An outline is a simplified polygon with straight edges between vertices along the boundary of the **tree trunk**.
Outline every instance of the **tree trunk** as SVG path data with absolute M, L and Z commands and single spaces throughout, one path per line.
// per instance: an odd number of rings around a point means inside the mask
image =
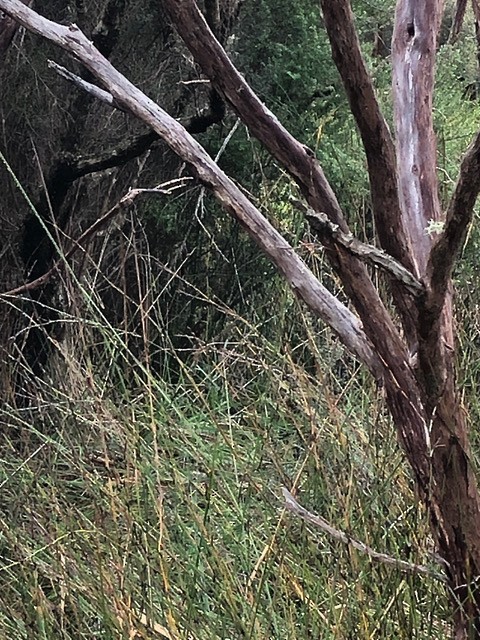
M 455 613 L 455 638 L 480 638 L 480 595 L 475 580 L 480 574 L 480 498 L 469 451 L 467 426 L 455 383 L 455 347 L 451 273 L 455 255 L 461 245 L 466 222 L 472 211 L 467 208 L 460 213 L 449 209 L 443 238 L 432 248 L 432 234 L 426 233 L 430 223 L 441 220 L 436 169 L 436 141 L 433 126 L 432 106 L 436 47 L 442 7 L 438 0 L 429 0 L 420 5 L 412 0 L 400 0 L 397 5 L 393 46 L 393 77 L 400 205 L 403 219 L 407 221 L 418 266 L 426 284 L 426 293 L 418 302 L 418 364 L 417 377 L 423 398 L 426 417 L 424 426 L 427 436 L 425 454 L 429 459 L 430 477 L 425 487 L 417 477 L 430 517 L 432 532 L 437 542 L 439 551 L 446 563 Z M 459 224 L 454 219 L 456 215 L 461 219 Z M 397 426 L 400 416 L 394 417 Z

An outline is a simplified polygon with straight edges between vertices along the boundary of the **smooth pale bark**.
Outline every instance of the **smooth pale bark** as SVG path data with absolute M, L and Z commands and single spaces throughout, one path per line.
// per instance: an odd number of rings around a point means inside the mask
M 405 225 L 408 229 L 420 275 L 424 276 L 431 244 L 431 236 L 426 232 L 429 222 L 441 220 L 436 169 L 436 140 L 433 127 L 432 104 L 437 33 L 441 17 L 441 3 L 436 0 L 400 0 L 397 4 L 392 50 L 393 68 L 393 80 L 400 206 Z

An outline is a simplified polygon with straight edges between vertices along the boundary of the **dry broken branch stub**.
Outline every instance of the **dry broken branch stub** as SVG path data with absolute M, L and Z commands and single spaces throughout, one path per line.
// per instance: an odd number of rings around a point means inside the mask
M 305 206 L 301 201 L 293 199 L 292 204 L 297 208 L 302 211 L 309 222 L 312 229 L 319 234 L 320 238 L 327 236 L 365 262 L 381 269 L 408 289 L 413 295 L 418 296 L 424 294 L 425 290 L 424 285 L 407 269 L 391 256 L 383 250 L 360 241 L 351 234 L 346 234 L 341 231 L 338 226 L 330 222 L 327 216 L 323 213 L 315 211 L 309 207 Z
M 71 72 L 64 67 L 51 60 L 48 61 L 48 66 L 57 72 L 62 77 L 73 84 L 81 90 L 87 92 L 97 99 L 107 104 L 112 107 L 123 111 L 124 109 L 121 104 L 116 103 L 112 95 L 108 92 L 85 80 L 79 76 Z

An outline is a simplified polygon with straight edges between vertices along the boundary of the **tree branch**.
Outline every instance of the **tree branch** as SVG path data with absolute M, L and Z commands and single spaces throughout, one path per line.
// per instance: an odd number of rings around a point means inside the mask
M 231 105 L 250 131 L 297 182 L 304 197 L 313 210 L 322 212 L 346 234 L 349 230 L 335 195 L 324 174 L 313 152 L 294 138 L 281 124 L 275 116 L 258 98 L 232 63 L 224 50 L 209 29 L 203 16 L 193 0 L 163 0 L 163 3 L 185 44 L 212 83 Z M 364 264 L 343 247 L 325 238 L 325 250 L 329 260 L 340 279 L 346 292 L 362 322 L 365 332 L 385 363 L 393 370 L 398 385 L 409 391 L 416 383 L 409 365 L 406 346 L 371 279 Z
M 178 155 L 191 166 L 200 182 L 211 189 L 224 208 L 235 217 L 269 258 L 290 285 L 294 293 L 306 303 L 310 310 L 326 322 L 337 334 L 350 351 L 366 364 L 378 381 L 382 379 L 384 367 L 372 349 L 358 318 L 322 285 L 279 232 L 269 223 L 236 185 L 219 168 L 199 143 L 188 134 L 182 126 L 122 75 L 94 48 L 92 44 L 76 26 L 64 27 L 44 18 L 24 5 L 18 0 L 0 0 L 0 7 L 29 29 L 47 38 L 80 60 L 89 71 L 100 80 L 118 103 L 157 132 Z
M 212 83 L 225 97 L 254 136 L 261 141 L 277 160 L 298 182 L 308 202 L 314 197 L 318 202 L 318 210 L 324 211 L 332 221 L 347 232 L 348 228 L 336 197 L 312 151 L 296 140 L 283 126 L 276 117 L 259 99 L 232 63 L 209 27 L 204 17 L 193 0 L 183 0 L 180 4 L 175 0 L 164 0 L 163 3 L 185 44 Z
M 64 170 L 62 174 L 62 180 L 71 182 L 85 175 L 115 167 L 120 166 L 146 152 L 154 143 L 160 139 L 159 135 L 152 130 L 145 134 L 139 135 L 122 142 L 117 148 L 87 157 L 76 157 L 71 154 L 66 155 L 63 159 Z M 211 126 L 221 121 L 226 113 L 223 101 L 216 92 L 211 92 L 209 108 L 205 111 L 181 122 L 189 133 L 203 133 Z M 90 94 L 97 99 L 114 108 L 125 111 L 121 104 L 116 101 L 110 93 L 85 80 L 53 61 L 49 60 L 48 65 L 62 77 L 73 84 L 78 88 Z M 64 175 L 67 170 L 68 175 Z
M 350 0 L 320 0 L 325 27 L 330 41 L 333 59 L 341 76 L 351 110 L 358 128 L 366 154 L 376 232 L 382 248 L 405 267 L 410 273 L 418 275 L 418 271 L 404 219 L 401 214 L 397 181 L 397 165 L 393 140 L 386 121 L 380 109 L 371 78 L 363 58 L 350 4 Z M 411 349 L 418 341 L 416 328 L 417 322 L 416 307 L 410 294 L 394 280 L 390 284 L 395 304 L 398 310 L 405 332 L 408 345 Z
M 300 518 L 325 532 L 333 538 L 356 549 L 362 553 L 367 555 L 373 560 L 393 567 L 407 574 L 420 575 L 436 579 L 444 583 L 448 583 L 447 577 L 433 570 L 426 566 L 397 559 L 388 555 L 376 551 L 364 543 L 356 540 L 344 532 L 334 527 L 323 518 L 309 511 L 299 504 L 290 492 L 284 487 L 282 487 L 282 493 L 285 501 L 284 508 Z
M 427 231 L 432 222 L 440 222 L 442 218 L 439 199 L 436 160 L 436 138 L 433 125 L 433 96 L 437 37 L 442 11 L 442 0 L 425 0 L 420 3 L 415 0 L 398 0 L 396 10 L 393 43 L 393 86 L 397 147 L 397 159 L 400 201 L 403 216 L 410 234 L 420 277 L 426 280 L 427 295 L 419 299 L 417 328 L 418 338 L 418 366 L 419 376 L 425 389 L 424 400 L 429 413 L 437 411 L 438 403 L 444 392 L 449 369 L 453 366 L 453 323 L 450 286 L 443 293 L 443 301 L 450 300 L 443 315 L 431 308 L 435 301 L 430 294 L 430 284 L 427 273 L 433 238 Z
M 79 76 L 71 72 L 64 67 L 51 60 L 48 60 L 48 67 L 57 72 L 61 77 L 74 84 L 79 89 L 92 95 L 96 99 L 101 101 L 112 107 L 123 111 L 125 110 L 122 105 L 116 102 L 112 95 L 108 92 L 85 80 Z
M 348 99 L 350 107 L 360 133 L 367 160 L 373 214 L 380 245 L 386 252 L 404 266 L 410 273 L 418 275 L 418 270 L 400 208 L 398 191 L 395 148 L 389 128 L 380 108 L 375 92 L 372 80 L 362 55 L 360 44 L 356 30 L 350 0 L 321 0 L 321 4 L 325 27 L 331 44 L 332 56 L 341 77 Z M 394 280 L 391 284 L 393 298 L 401 319 L 410 349 L 417 343 L 416 326 L 416 307 L 408 291 Z
M 436 316 L 431 318 L 433 323 L 442 311 L 450 279 L 456 262 L 463 248 L 467 236 L 468 228 L 473 218 L 474 206 L 480 190 L 480 133 L 479 131 L 465 154 L 460 167 L 459 176 L 448 209 L 443 233 L 433 247 L 429 259 L 430 286 L 431 290 L 428 303 L 429 311 Z
M 454 44 L 458 38 L 460 32 L 462 27 L 466 10 L 467 4 L 467 0 L 457 0 L 456 3 L 455 12 L 452 26 L 449 39 L 449 44 Z
M 49 270 L 39 277 L 29 282 L 0 294 L 1 297 L 7 297 L 16 296 L 39 288 L 43 286 L 54 276 L 59 273 L 68 260 L 79 250 L 84 250 L 87 242 L 100 231 L 119 213 L 128 208 L 139 195 L 144 193 L 153 194 L 169 194 L 181 187 L 192 178 L 181 178 L 166 183 L 153 188 L 142 188 L 132 189 L 124 196 L 113 207 L 97 220 L 76 239 L 72 247 L 62 255 Z
M 345 234 L 337 226 L 330 222 L 325 214 L 316 212 L 312 209 L 304 205 L 301 201 L 293 200 L 292 202 L 295 207 L 302 211 L 309 222 L 311 227 L 321 239 L 326 235 L 364 262 L 381 269 L 397 282 L 402 284 L 412 295 L 417 296 L 422 295 L 425 291 L 424 285 L 406 268 L 383 250 L 360 241 L 351 234 Z
M 415 272 L 413 256 L 409 240 L 403 224 L 399 202 L 396 175 L 396 160 L 394 143 L 388 126 L 379 106 L 375 93 L 372 80 L 364 62 L 349 0 L 320 0 L 325 26 L 331 45 L 333 58 L 341 77 L 349 102 L 350 108 L 359 130 L 365 151 L 368 165 L 373 211 L 381 247 L 413 273 Z

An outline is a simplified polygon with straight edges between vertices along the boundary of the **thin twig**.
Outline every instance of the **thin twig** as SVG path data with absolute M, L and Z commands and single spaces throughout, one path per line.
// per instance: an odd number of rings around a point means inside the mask
M 309 511 L 300 505 L 291 493 L 283 486 L 282 491 L 285 502 L 284 507 L 307 522 L 319 528 L 335 539 L 354 548 L 370 557 L 375 561 L 392 566 L 405 573 L 423 575 L 440 581 L 444 583 L 448 583 L 447 578 L 441 574 L 433 570 L 426 566 L 407 562 L 376 551 L 364 543 L 356 540 L 352 538 L 344 532 L 334 527 L 323 518 Z
M 97 233 L 117 214 L 122 210 L 130 206 L 138 195 L 145 193 L 152 194 L 170 194 L 176 189 L 183 187 L 186 181 L 193 180 L 190 176 L 172 180 L 165 183 L 154 188 L 142 188 L 132 189 L 125 195 L 108 211 L 80 235 L 78 239 L 74 241 L 74 245 L 45 273 L 41 276 L 30 282 L 0 294 L 0 297 L 4 297 L 18 295 L 38 288 L 42 286 L 54 275 L 59 272 L 62 265 L 78 250 L 83 248 L 85 241 L 92 237 Z
M 79 88 L 85 91 L 101 101 L 106 103 L 111 106 L 120 110 L 125 111 L 124 107 L 118 103 L 110 93 L 89 82 L 86 81 L 79 76 L 71 72 L 64 67 L 49 59 L 48 63 L 48 67 L 54 69 L 59 75 Z

